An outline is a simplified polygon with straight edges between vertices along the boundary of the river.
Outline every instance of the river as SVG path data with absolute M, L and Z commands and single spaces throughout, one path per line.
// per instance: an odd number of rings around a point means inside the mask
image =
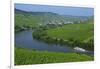
M 19 47 L 31 49 L 35 49 L 40 51 L 44 51 L 57 52 L 71 53 L 75 52 L 79 53 L 83 53 L 83 52 L 77 51 L 76 51 L 72 48 L 68 46 L 64 46 L 53 44 L 48 44 L 44 42 L 40 41 L 37 40 L 32 37 L 32 30 L 25 30 L 27 31 L 22 31 L 15 34 L 15 43 L 17 47 Z M 84 52 L 86 54 L 93 55 L 93 52 L 87 51 L 89 52 Z

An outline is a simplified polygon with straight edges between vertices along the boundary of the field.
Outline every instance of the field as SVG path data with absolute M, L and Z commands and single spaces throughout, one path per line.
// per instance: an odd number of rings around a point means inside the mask
M 40 64 L 51 63 L 55 63 L 68 62 L 72 62 L 87 61 L 93 61 L 93 57 L 88 56 L 84 54 L 69 53 L 62 53 L 52 52 L 42 51 L 44 52 L 34 50 L 30 50 L 22 48 L 15 48 L 15 65 L 21 65 L 36 64 Z
M 93 37 L 93 32 L 94 34 L 93 30 L 94 31 L 93 27 L 94 27 L 93 23 L 86 23 L 88 24 L 84 23 L 86 24 L 72 24 L 66 25 L 62 27 L 60 27 L 53 29 L 47 30 L 47 34 L 49 37 L 53 37 L 66 40 L 72 39 L 82 41 L 84 41 L 88 39 Z

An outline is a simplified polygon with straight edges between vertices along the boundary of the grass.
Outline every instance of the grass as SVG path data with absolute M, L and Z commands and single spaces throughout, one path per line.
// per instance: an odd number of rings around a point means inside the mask
M 85 24 L 87 23 L 83 24 L 82 23 L 80 24 L 72 24 L 66 25 L 62 27 L 54 28 L 56 29 L 51 29 L 47 30 L 47 34 L 49 37 L 53 37 L 62 39 L 67 40 L 71 39 L 71 38 L 76 40 L 83 41 L 89 39 L 91 37 L 93 37 L 94 31 L 93 33 L 94 25 L 93 23 L 89 23 Z
M 69 62 L 73 62 L 88 61 L 93 61 L 93 57 L 85 55 L 86 54 L 82 54 L 70 53 L 62 53 L 52 52 L 42 51 L 32 50 L 21 48 L 15 48 L 15 65 L 22 65 L 35 64 L 39 64 L 52 63 L 56 63 Z

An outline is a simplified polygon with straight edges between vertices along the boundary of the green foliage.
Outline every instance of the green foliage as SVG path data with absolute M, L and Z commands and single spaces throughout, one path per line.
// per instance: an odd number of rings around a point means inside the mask
M 88 56 L 84 54 L 69 53 L 64 53 L 50 52 L 44 51 L 30 50 L 22 48 L 15 48 L 15 65 L 22 65 L 35 64 L 39 64 L 52 63 L 56 63 L 69 62 L 73 62 L 88 61 L 93 61 L 93 57 Z

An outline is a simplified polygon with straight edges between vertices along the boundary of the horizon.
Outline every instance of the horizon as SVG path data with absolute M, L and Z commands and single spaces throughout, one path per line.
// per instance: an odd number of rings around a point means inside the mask
M 16 9 L 28 12 L 48 12 L 55 13 L 61 15 L 65 15 L 78 16 L 94 16 L 94 8 L 90 8 L 80 7 L 75 7 L 63 6 L 59 6 L 45 5 L 41 5 L 27 4 L 17 4 L 19 3 L 15 4 L 15 9 Z M 42 8 L 42 9 L 41 10 L 41 8 Z

